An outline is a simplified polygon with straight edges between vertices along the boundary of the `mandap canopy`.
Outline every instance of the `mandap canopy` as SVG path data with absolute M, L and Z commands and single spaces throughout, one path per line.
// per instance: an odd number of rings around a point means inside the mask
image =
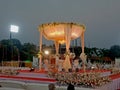
M 58 52 L 59 48 L 59 44 L 66 44 L 66 56 L 65 60 L 63 64 L 63 68 L 67 71 L 70 67 L 71 69 L 71 66 L 69 58 L 70 58 L 69 55 L 70 51 L 69 53 L 70 43 L 70 41 L 78 38 L 82 38 L 81 39 L 82 53 L 84 53 L 84 38 L 85 26 L 81 24 L 73 23 L 61 23 L 57 22 L 59 23 L 49 23 L 43 24 L 39 26 L 40 36 L 40 52 L 41 54 L 42 46 L 42 37 L 43 35 L 46 39 L 54 41 L 56 48 L 56 54 L 58 54 L 59 50 Z M 41 64 L 42 55 L 40 55 L 40 62 Z

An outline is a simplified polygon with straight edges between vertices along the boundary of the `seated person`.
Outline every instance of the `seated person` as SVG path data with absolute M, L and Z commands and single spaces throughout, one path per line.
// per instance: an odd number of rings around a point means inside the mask
M 70 83 L 67 88 L 67 90 L 75 90 L 74 84 L 73 86 L 71 83 Z
M 55 85 L 51 83 L 51 84 L 48 85 L 48 89 L 51 90 L 55 90 Z

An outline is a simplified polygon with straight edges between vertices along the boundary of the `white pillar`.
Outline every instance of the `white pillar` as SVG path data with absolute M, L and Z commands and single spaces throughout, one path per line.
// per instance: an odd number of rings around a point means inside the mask
M 58 57 L 59 53 L 59 45 L 58 41 L 53 42 L 55 43 L 56 55 L 55 59 L 56 57 L 56 63 L 54 64 L 58 65 L 59 55 Z
M 40 47 L 40 51 L 39 55 L 40 53 L 39 58 L 39 70 L 41 70 L 41 67 L 42 63 L 41 65 L 42 61 L 42 34 L 43 30 L 41 28 L 40 33 L 40 44 L 39 42 Z
M 66 53 L 65 60 L 63 64 L 63 69 L 64 67 L 65 71 L 69 71 L 67 70 L 71 68 L 70 58 L 70 54 L 69 56 L 70 53 L 69 50 L 71 38 L 71 33 L 72 29 L 71 25 L 66 25 L 64 30 L 65 34 L 66 48 Z
M 82 52 L 80 56 L 81 60 L 82 58 L 83 68 L 84 73 L 86 68 L 85 64 L 87 57 L 84 52 L 84 31 L 83 31 L 81 36 L 80 39 L 81 37 L 81 42 Z

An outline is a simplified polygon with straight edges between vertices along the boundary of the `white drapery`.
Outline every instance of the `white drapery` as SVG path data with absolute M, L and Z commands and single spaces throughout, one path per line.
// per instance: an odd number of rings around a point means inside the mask
M 84 31 L 83 31 L 80 37 L 81 41 L 82 49 L 82 53 L 84 53 Z
M 59 55 L 58 57 L 59 53 L 59 42 L 57 41 L 53 42 L 55 43 L 56 55 L 56 65 L 58 65 Z
M 65 60 L 63 64 L 63 69 L 64 67 L 65 71 L 69 71 L 67 70 L 71 68 L 70 57 L 70 53 L 69 49 L 70 47 L 71 35 L 72 29 L 71 25 L 66 25 L 64 30 L 65 34 L 65 39 L 66 43 L 65 41 L 66 45 L 66 53 Z
M 55 43 L 56 55 L 60 54 L 59 53 L 59 42 L 57 41 L 53 42 Z
M 84 73 L 86 68 L 85 64 L 87 56 L 85 55 L 84 50 L 84 33 L 83 31 L 80 38 L 81 38 L 82 51 L 81 55 L 80 53 L 80 57 L 82 60 L 83 67 Z

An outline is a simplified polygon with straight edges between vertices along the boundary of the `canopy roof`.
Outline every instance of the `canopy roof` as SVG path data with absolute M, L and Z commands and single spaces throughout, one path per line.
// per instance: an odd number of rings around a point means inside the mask
M 46 39 L 50 40 L 57 41 L 62 44 L 65 43 L 65 34 L 66 36 L 65 32 L 66 28 L 71 27 L 69 28 L 71 31 L 71 36 L 70 34 L 71 38 L 69 39 L 73 40 L 81 36 L 82 32 L 86 31 L 85 30 L 85 26 L 81 24 L 73 23 L 58 23 L 60 22 L 57 23 L 53 22 L 55 23 L 51 23 L 43 24 L 39 26 L 39 30 L 42 30 L 42 33 Z

